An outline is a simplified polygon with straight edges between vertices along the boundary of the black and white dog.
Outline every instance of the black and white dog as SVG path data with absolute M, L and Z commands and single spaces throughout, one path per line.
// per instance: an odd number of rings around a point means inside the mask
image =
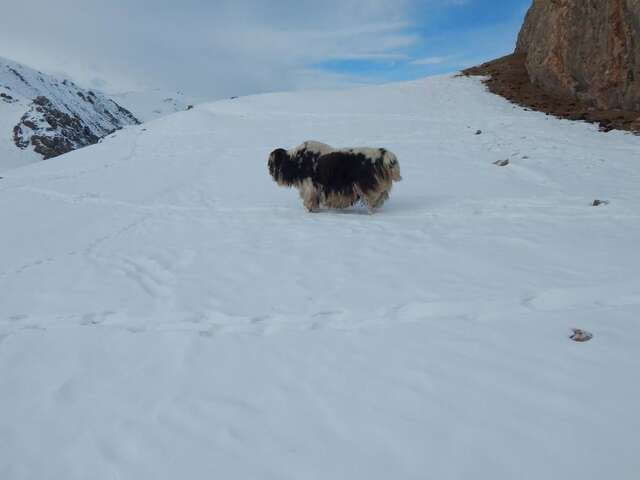
M 270 175 L 281 186 L 297 188 L 307 210 L 311 212 L 323 205 L 330 208 L 347 208 L 361 201 L 368 207 L 370 214 L 388 199 L 393 182 L 401 180 L 400 168 L 396 155 L 383 148 L 356 148 L 336 149 L 326 144 L 313 141 L 307 141 L 290 151 L 280 148 L 273 151 L 269 156 L 268 165 Z

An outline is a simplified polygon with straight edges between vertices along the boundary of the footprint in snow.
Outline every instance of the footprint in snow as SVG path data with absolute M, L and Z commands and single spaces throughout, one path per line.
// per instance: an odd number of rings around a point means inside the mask
M 258 324 L 270 319 L 272 317 L 269 315 L 261 315 L 259 316 L 255 316 L 251 318 L 250 322 L 253 324 Z
M 126 329 L 129 333 L 136 334 L 144 333 L 147 331 L 146 328 L 142 327 L 130 327 Z
M 312 318 L 327 317 L 340 315 L 344 313 L 343 311 L 339 310 L 323 310 L 325 311 L 320 311 L 312 315 Z
M 85 314 L 81 317 L 80 324 L 84 326 L 88 326 L 97 325 L 101 324 L 104 320 L 105 319 L 98 318 L 97 314 L 93 313 L 88 313 L 90 314 Z

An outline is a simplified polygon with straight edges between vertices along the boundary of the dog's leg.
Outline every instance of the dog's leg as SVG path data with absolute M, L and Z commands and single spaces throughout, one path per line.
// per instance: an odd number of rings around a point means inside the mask
M 367 207 L 368 213 L 370 215 L 371 215 L 375 212 L 377 199 L 368 196 L 364 198 L 364 202 Z
M 368 209 L 369 214 L 373 214 L 378 208 L 380 208 L 389 197 L 389 191 L 385 190 L 377 194 L 375 193 L 368 195 L 364 196 L 364 202 Z
M 316 193 L 315 195 L 311 195 L 307 198 L 305 199 L 304 204 L 307 210 L 311 213 L 319 209 L 319 197 Z
M 389 193 L 388 190 L 384 190 L 379 196 L 374 203 L 373 206 L 374 209 L 380 208 L 385 202 L 389 197 Z
M 319 192 L 317 189 L 309 179 L 306 179 L 303 183 L 300 189 L 300 194 L 303 200 L 303 203 L 305 207 L 310 213 L 319 208 Z
M 378 205 L 379 201 L 380 194 L 372 193 L 367 194 L 362 197 L 361 196 L 363 203 L 367 206 L 368 212 L 369 214 L 373 214 Z

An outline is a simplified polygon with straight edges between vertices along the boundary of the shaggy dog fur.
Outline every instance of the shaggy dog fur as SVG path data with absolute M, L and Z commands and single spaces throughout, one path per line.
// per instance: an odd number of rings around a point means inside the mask
M 359 148 L 335 149 L 326 144 L 313 141 L 308 141 L 291 150 L 277 149 L 270 154 L 268 162 L 269 171 L 273 179 L 281 186 L 297 188 L 306 208 L 311 212 L 317 209 L 322 205 L 331 208 L 347 208 L 360 201 L 368 207 L 370 213 L 381 206 L 388 198 L 393 182 L 401 180 L 399 163 L 395 155 L 384 148 Z

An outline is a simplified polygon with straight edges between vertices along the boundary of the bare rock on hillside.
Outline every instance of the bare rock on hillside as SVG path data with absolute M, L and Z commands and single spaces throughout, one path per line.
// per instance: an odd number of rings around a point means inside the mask
M 619 109 L 640 111 L 640 0 L 534 0 L 526 18 L 518 39 L 516 53 L 526 54 L 526 67 L 532 82 L 550 93 L 563 96 L 568 95 L 591 104 L 600 109 Z

